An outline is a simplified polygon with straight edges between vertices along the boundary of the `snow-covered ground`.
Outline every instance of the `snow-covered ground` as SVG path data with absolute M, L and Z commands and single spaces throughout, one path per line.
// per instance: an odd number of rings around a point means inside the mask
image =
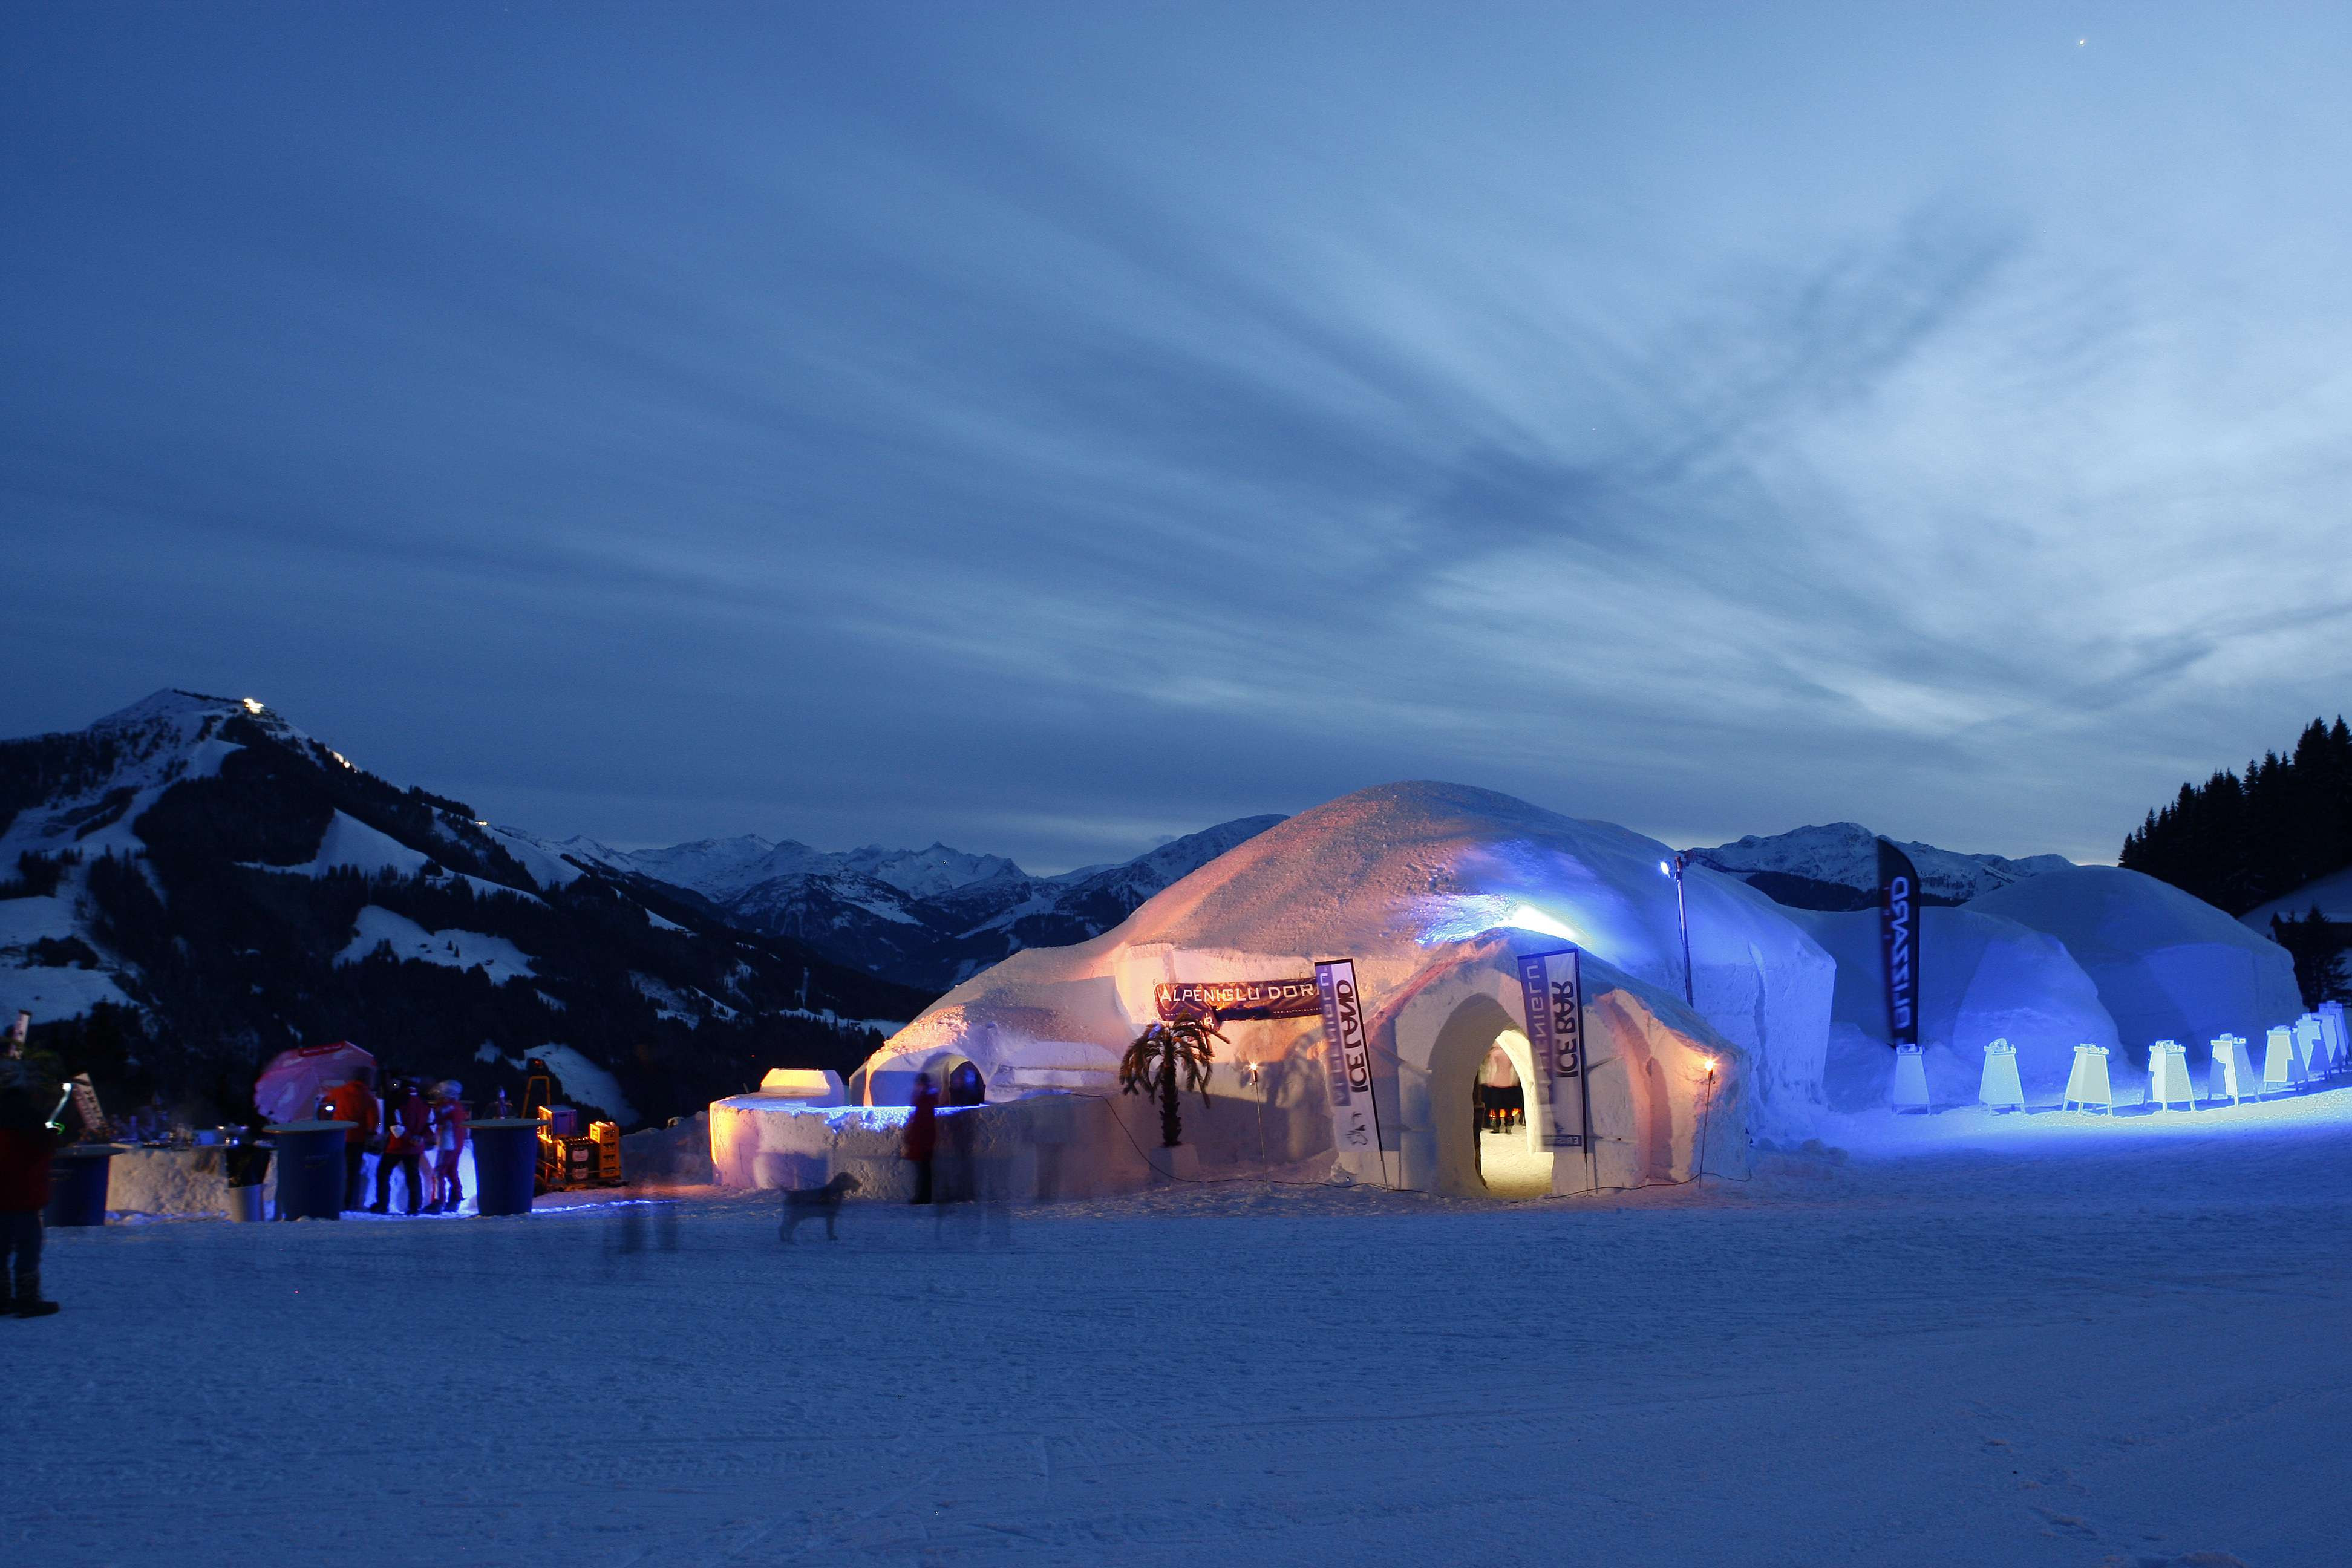
M 247 1226 L 188 1221 L 52 1234 L 48 1280 L 64 1315 L 0 1327 L 13 1443 L 0 1472 L 0 1561 L 29 1563 L 867 1563 L 1970 1565 L 2331 1564 L 2352 1538 L 2343 1445 L 2352 1415 L 2352 1088 L 2207 1115 L 1869 1118 L 1848 1124 L 1853 1157 L 1767 1156 L 1752 1183 L 1513 1205 L 1238 1183 L 1013 1211 L 1006 1248 L 966 1213 L 941 1240 L 923 1211 L 852 1205 L 840 1244 L 776 1245 L 772 1197 L 695 1196 L 667 1209 L 585 1203 L 513 1219 Z

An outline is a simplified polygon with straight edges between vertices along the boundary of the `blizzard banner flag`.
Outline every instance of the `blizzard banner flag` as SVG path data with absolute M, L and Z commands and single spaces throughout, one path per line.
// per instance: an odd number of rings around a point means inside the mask
M 1306 977 L 1287 980 L 1201 983 L 1161 983 L 1155 987 L 1155 1005 L 1159 1017 L 1167 1023 L 1213 1013 L 1223 1021 L 1288 1018 L 1316 1016 L 1322 1008 L 1317 979 Z
M 1335 1146 L 1341 1153 L 1379 1153 L 1379 1127 L 1368 1036 L 1351 959 L 1316 963 L 1315 984 L 1324 1026 L 1329 1079 L 1329 1093 Z
M 1919 979 L 1921 956 L 1917 873 L 1906 853 L 1883 837 L 1877 840 L 1882 945 L 1891 1044 L 1899 1048 L 1919 1045 L 1918 1019 Z
M 1548 1110 L 1544 1146 L 1555 1149 L 1590 1148 L 1590 1106 L 1581 1014 L 1580 952 L 1573 947 L 1558 951 L 1521 956 L 1517 960 L 1536 1076 L 1535 1097 Z

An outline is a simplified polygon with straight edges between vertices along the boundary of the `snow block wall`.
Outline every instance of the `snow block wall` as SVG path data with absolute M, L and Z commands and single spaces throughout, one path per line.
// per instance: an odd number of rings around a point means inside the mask
M 1140 1189 L 1152 1180 L 1134 1127 L 1122 1124 L 1122 1108 L 1099 1098 L 1045 1094 L 1013 1102 L 943 1110 L 940 1114 L 935 1182 L 952 1184 L 963 1163 L 985 1193 L 1014 1200 L 1091 1197 Z M 901 1154 L 908 1111 L 902 1107 L 814 1108 L 755 1095 L 717 1102 L 711 1109 L 712 1159 L 720 1185 L 751 1190 L 816 1189 L 845 1172 L 858 1180 L 857 1198 L 906 1203 L 913 1194 L 915 1169 Z

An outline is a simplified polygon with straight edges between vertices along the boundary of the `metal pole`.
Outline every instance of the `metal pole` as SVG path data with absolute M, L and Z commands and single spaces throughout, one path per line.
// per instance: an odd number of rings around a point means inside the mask
M 1717 1064 L 1710 1058 L 1706 1081 L 1706 1096 L 1699 1122 L 1698 1140 L 1694 1157 L 1696 1185 L 1701 1191 L 1704 1186 L 1704 1163 L 1708 1122 L 1717 1079 Z
M 1688 863 L 1686 853 L 1677 852 L 1675 862 L 1675 879 L 1676 883 L 1678 910 L 1685 973 L 1685 1005 L 1695 1007 L 1686 899 L 1685 889 L 1685 871 Z

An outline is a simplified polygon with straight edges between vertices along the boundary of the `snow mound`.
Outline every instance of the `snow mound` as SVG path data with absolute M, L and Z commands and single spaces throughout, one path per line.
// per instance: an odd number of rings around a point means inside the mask
M 2078 1042 L 2116 1047 L 2118 1033 L 2093 980 L 2057 938 L 1970 907 L 1927 907 L 1921 911 L 1921 1033 L 1932 1100 L 1938 1104 L 1965 1104 L 1979 1096 L 1985 1044 L 2004 1037 L 2016 1047 L 2021 1078 L 2029 1101 L 2056 1100 L 2063 1093 Z M 1824 1080 L 1824 1097 L 1832 1110 L 1857 1111 L 1885 1106 L 1893 1061 L 1884 989 L 1878 913 L 1797 911 L 1797 917 L 1837 962 L 1836 988 Z
M 2286 951 L 2196 897 L 2144 874 L 2116 868 L 2080 867 L 2046 874 L 1974 899 L 1965 908 L 2005 919 L 2058 938 L 2095 984 L 2134 1065 L 2145 1068 L 2149 1045 L 2160 1038 L 2176 1039 L 2189 1047 L 2192 1059 L 2202 1059 L 2212 1037 L 2228 1031 L 2259 1042 L 2269 1026 L 2293 1020 L 2304 1008 Z
M 373 954 L 380 946 L 389 944 L 394 958 L 423 962 L 457 969 L 481 968 L 494 983 L 536 975 L 530 957 L 509 940 L 497 936 L 455 929 L 429 931 L 407 917 L 372 903 L 360 910 L 352 939 L 334 959 L 338 966 L 361 963 Z
M 1397 981 L 1426 964 L 1429 947 L 1498 930 L 1566 930 L 1581 948 L 1632 977 L 1679 998 L 1684 984 L 1675 882 L 1659 869 L 1670 848 L 1614 824 L 1567 817 L 1494 792 L 1457 784 L 1410 782 L 1349 795 L 1265 830 L 1149 900 L 1105 942 L 1357 958 L 1366 973 Z M 1761 1095 L 1810 1102 L 1817 1094 L 1833 976 L 1831 960 L 1779 905 L 1732 878 L 1694 868 L 1687 888 L 1696 1013 L 1757 1060 Z
M 1740 1058 L 1742 1088 L 1769 1126 L 1809 1126 L 1819 1095 L 1833 982 L 1832 961 L 1780 908 L 1733 878 L 1695 868 L 1688 886 L 1695 1009 L 1686 1012 L 1675 882 L 1658 869 L 1669 848 L 1613 824 L 1570 818 L 1494 792 L 1437 782 L 1381 785 L 1333 801 L 1256 834 L 1150 899 L 1104 936 L 1066 947 L 1025 950 L 954 989 L 877 1055 L 868 1082 L 877 1103 L 888 1079 L 952 1050 L 1001 1064 L 1013 1083 L 1099 1072 L 1156 1013 L 1152 990 L 1160 981 L 1297 979 L 1318 958 L 1351 957 L 1370 1006 L 1406 1006 L 1438 976 L 1475 969 L 1482 978 L 1462 980 L 1465 997 L 1510 970 L 1509 946 L 1538 952 L 1566 931 L 1593 960 L 1591 1002 L 1602 1003 L 1611 985 L 1631 991 L 1643 1018 L 1662 1018 L 1700 1044 Z M 1319 1050 L 1318 1019 L 1240 1025 L 1260 1062 Z M 1627 1028 L 1627 1061 L 1653 1059 L 1640 1030 Z

